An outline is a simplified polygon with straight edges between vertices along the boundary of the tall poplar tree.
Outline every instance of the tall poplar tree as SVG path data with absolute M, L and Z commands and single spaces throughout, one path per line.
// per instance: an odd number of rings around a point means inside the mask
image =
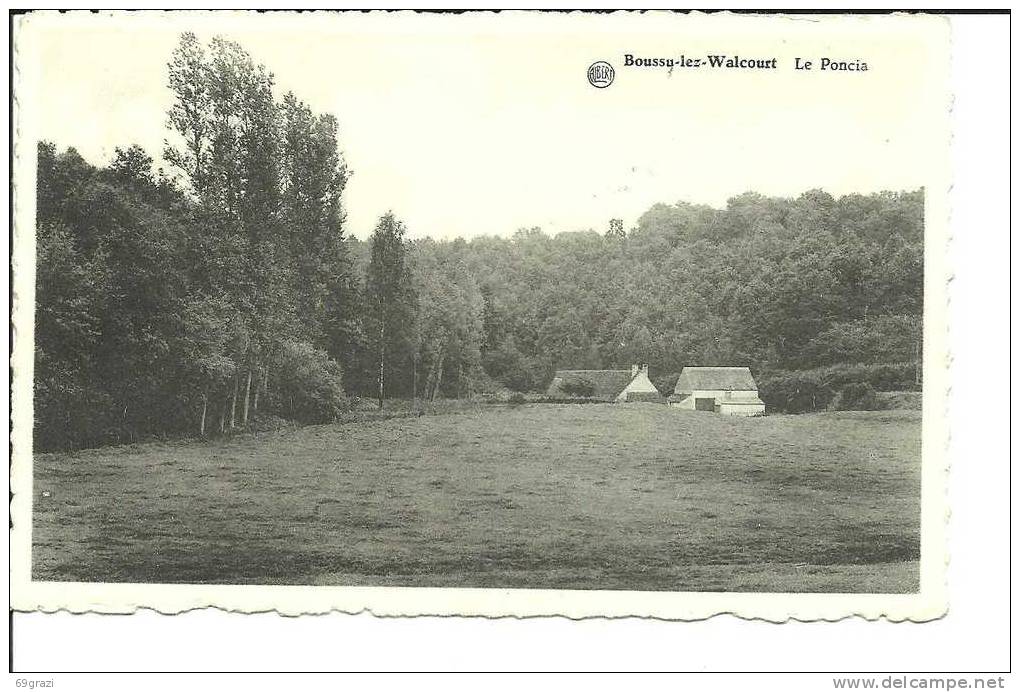
M 335 276 L 346 278 L 350 268 L 344 253 L 341 195 L 348 175 L 337 147 L 337 122 L 330 116 L 318 116 L 288 93 L 281 105 L 273 98 L 274 77 L 238 44 L 216 36 L 205 49 L 192 34 L 183 35 L 170 63 L 170 85 L 175 97 L 168 122 L 176 134 L 174 145 L 167 144 L 166 157 L 183 175 L 197 203 L 199 220 L 193 244 L 196 291 L 204 300 L 229 307 L 225 329 L 224 351 L 216 373 L 222 374 L 227 360 L 234 367 L 225 388 L 221 382 L 201 389 L 204 412 L 212 389 L 225 427 L 246 426 L 268 384 L 272 361 L 294 350 L 289 346 L 303 341 L 322 351 L 326 300 Z
M 386 393 L 388 369 L 403 356 L 408 355 L 412 331 L 414 298 L 407 259 L 406 229 L 403 223 L 395 218 L 392 212 L 388 212 L 379 220 L 371 238 L 371 258 L 367 269 L 365 302 L 367 307 L 366 322 L 368 337 L 372 345 L 377 369 L 377 387 L 378 407 L 382 409 Z

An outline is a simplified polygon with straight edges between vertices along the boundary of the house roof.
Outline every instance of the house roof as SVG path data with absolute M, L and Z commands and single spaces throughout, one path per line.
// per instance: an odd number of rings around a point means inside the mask
M 674 389 L 674 394 L 678 395 L 698 390 L 721 390 L 744 391 L 757 390 L 757 386 L 748 367 L 685 367 L 681 373 Z
M 630 370 L 557 370 L 551 383 L 546 393 L 549 396 L 563 396 L 567 397 L 572 395 L 562 389 L 563 384 L 587 382 L 591 384 L 594 391 L 593 397 L 603 399 L 615 399 L 632 380 L 633 376 Z

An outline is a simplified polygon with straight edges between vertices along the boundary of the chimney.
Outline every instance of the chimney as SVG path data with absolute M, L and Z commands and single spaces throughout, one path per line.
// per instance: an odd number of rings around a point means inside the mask
M 640 370 L 640 366 L 637 364 L 633 364 L 631 367 L 631 376 L 632 378 L 636 376 Z

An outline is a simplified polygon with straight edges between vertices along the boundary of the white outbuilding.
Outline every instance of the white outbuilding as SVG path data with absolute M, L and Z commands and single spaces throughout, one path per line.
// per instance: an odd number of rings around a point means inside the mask
M 757 386 L 748 367 L 685 367 L 679 376 L 672 395 L 668 399 L 669 406 L 682 409 L 715 412 L 726 415 L 747 416 L 759 416 L 765 414 L 765 403 L 759 398 Z

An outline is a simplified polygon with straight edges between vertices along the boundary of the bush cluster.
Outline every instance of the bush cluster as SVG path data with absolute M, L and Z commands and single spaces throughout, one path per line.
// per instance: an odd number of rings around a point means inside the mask
M 833 410 L 843 411 L 848 410 L 861 410 L 866 411 L 879 410 L 883 407 L 873 387 L 867 383 L 851 383 L 843 386 L 830 403 L 829 408 Z
M 278 373 L 279 387 L 269 395 L 286 418 L 304 423 L 321 423 L 335 421 L 351 405 L 342 387 L 342 375 L 339 365 L 322 350 L 303 342 L 288 342 L 283 345 L 279 358 Z
M 797 413 L 837 408 L 841 410 L 872 410 L 879 406 L 876 391 L 918 391 L 921 387 L 916 381 L 916 362 L 870 365 L 839 365 L 800 371 L 775 371 L 762 374 L 758 379 L 760 396 L 771 411 Z

